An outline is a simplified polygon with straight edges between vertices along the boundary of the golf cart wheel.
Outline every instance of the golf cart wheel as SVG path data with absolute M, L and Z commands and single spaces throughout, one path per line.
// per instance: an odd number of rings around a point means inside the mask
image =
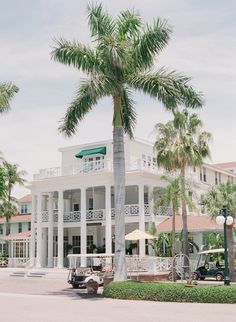
M 217 275 L 216 273 L 216 277 L 215 275 L 217 281 L 222 281 L 223 279 L 223 275 L 219 273 Z
M 205 277 L 200 277 L 200 280 L 205 280 Z
M 79 285 L 77 284 L 72 284 L 73 289 L 78 289 L 79 287 Z
M 198 280 L 199 278 L 198 274 L 197 273 L 193 273 L 192 276 L 193 281 L 194 280 Z

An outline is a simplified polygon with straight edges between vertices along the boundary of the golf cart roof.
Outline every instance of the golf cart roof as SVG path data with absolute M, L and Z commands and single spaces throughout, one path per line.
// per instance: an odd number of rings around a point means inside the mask
M 216 249 L 212 249 L 200 252 L 197 254 L 204 254 L 219 253 L 224 253 L 225 249 L 224 251 L 224 248 L 220 248 Z

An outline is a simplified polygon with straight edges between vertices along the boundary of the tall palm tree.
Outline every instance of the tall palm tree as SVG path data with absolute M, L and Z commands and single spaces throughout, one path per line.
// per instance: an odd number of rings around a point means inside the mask
M 25 181 L 24 177 L 27 173 L 24 171 L 19 171 L 18 168 L 19 166 L 16 164 L 11 164 L 5 160 L 4 159 L 3 164 L 5 175 L 5 179 L 7 192 L 5 198 L 4 198 L 0 208 L 1 209 L 1 213 L 6 219 L 6 235 L 10 235 L 10 220 L 12 216 L 16 214 L 17 211 L 16 200 L 12 195 L 12 190 L 15 185 L 15 184 L 24 185 Z
M 154 194 L 160 194 L 159 200 L 157 197 L 157 202 L 155 206 L 158 207 L 160 206 L 165 208 L 171 205 L 172 211 L 172 259 L 176 254 L 176 229 L 175 220 L 180 208 L 181 202 L 182 200 L 188 205 L 189 209 L 193 209 L 193 204 L 191 199 L 186 192 L 186 188 L 190 186 L 188 182 L 183 183 L 182 181 L 185 180 L 182 176 L 172 177 L 167 176 L 163 176 L 160 178 L 167 183 L 167 187 L 154 189 Z M 172 280 L 175 281 L 175 263 L 173 260 L 172 271 Z
M 234 219 L 234 223 L 230 226 L 227 226 L 227 234 L 229 254 L 229 273 L 231 281 L 235 281 L 235 268 L 234 264 L 235 258 L 235 252 L 234 248 L 235 248 L 233 227 L 235 222 L 236 204 L 236 184 L 228 182 L 226 183 L 221 183 L 215 187 L 212 188 L 207 194 L 203 200 L 203 202 L 206 206 L 208 212 L 211 217 L 215 219 L 216 216 L 218 216 L 223 206 L 226 206 L 229 213 Z
M 17 93 L 19 89 L 15 85 L 10 82 L 3 82 L 5 83 L 0 83 L 0 114 L 4 112 L 7 112 L 10 108 L 10 100 L 14 97 L 15 93 Z
M 210 153 L 208 144 L 211 137 L 211 133 L 201 130 L 203 124 L 197 114 L 191 114 L 185 109 L 181 111 L 174 112 L 174 119 L 165 124 L 159 123 L 156 125 L 157 135 L 157 140 L 155 143 L 154 147 L 157 154 L 157 164 L 163 167 L 168 171 L 179 171 L 182 178 L 181 184 L 182 186 L 182 190 L 186 191 L 185 180 L 185 172 L 187 166 L 198 166 L 202 165 L 204 158 L 209 157 Z M 189 258 L 188 228 L 187 223 L 187 212 L 186 201 L 182 197 L 182 210 L 183 232 L 183 253 Z
M 53 60 L 76 68 L 84 72 L 88 77 L 82 80 L 72 102 L 69 106 L 60 126 L 60 131 L 69 136 L 75 133 L 78 124 L 91 109 L 104 97 L 111 97 L 113 102 L 113 156 L 115 203 L 115 280 L 126 280 L 125 247 L 125 230 L 124 213 L 125 191 L 124 131 L 132 137 L 136 119 L 136 113 L 132 96 L 134 90 L 146 93 L 160 101 L 165 108 L 173 110 L 180 104 L 193 108 L 202 107 L 202 97 L 189 84 L 189 78 L 173 71 L 169 72 L 162 67 L 151 73 L 156 57 L 167 44 L 171 33 L 171 29 L 165 20 L 158 19 L 151 25 L 144 26 L 139 15 L 131 11 L 122 11 L 117 19 L 113 19 L 108 13 L 103 10 L 102 5 L 88 6 L 88 23 L 93 44 L 91 48 L 76 41 L 71 42 L 63 39 L 56 40 L 56 45 L 52 53 Z
M 0 200 L 2 200 L 6 197 L 7 193 L 6 178 L 6 174 L 4 169 L 0 164 Z

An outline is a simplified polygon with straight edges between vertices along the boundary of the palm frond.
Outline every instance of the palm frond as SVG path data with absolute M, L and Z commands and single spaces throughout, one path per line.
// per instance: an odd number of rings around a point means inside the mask
M 121 12 L 116 23 L 117 23 L 117 31 L 118 39 L 124 40 L 122 39 L 132 38 L 138 35 L 140 31 L 142 24 L 141 16 L 133 11 L 126 10 Z
M 65 65 L 71 65 L 85 72 L 91 72 L 97 69 L 99 65 L 98 64 L 95 52 L 93 50 L 86 46 L 82 45 L 79 43 L 74 41 L 72 42 L 62 39 L 58 39 L 60 40 L 55 40 L 56 45 L 51 53 L 51 55 L 52 59 Z
M 155 56 L 160 53 L 167 44 L 172 30 L 167 21 L 161 19 L 157 19 L 152 26 L 147 25 L 145 30 L 143 34 L 137 37 L 134 43 L 133 50 L 133 58 L 138 64 L 140 69 L 145 69 L 150 67 L 153 63 Z
M 93 74 L 90 79 L 83 81 L 80 86 L 76 94 L 74 99 L 68 108 L 64 117 L 61 121 L 61 123 L 59 127 L 59 131 L 63 133 L 67 136 L 73 135 L 76 131 L 76 127 L 79 121 L 81 121 L 87 113 L 91 110 L 94 105 L 96 105 L 98 100 L 103 97 L 110 95 L 112 90 L 111 87 L 113 83 L 102 75 L 98 74 Z
M 141 91 L 159 99 L 167 109 L 171 109 L 172 110 L 176 109 L 178 105 L 184 105 L 188 107 L 194 108 L 201 107 L 203 103 L 201 94 L 196 92 L 192 88 L 189 84 L 190 78 L 183 75 L 174 71 L 169 72 L 162 68 L 156 72 L 152 74 L 138 74 L 132 75 L 127 79 L 130 85 L 137 90 Z
M 3 82 L 5 83 L 0 83 L 0 113 L 6 112 L 9 110 L 10 106 L 10 101 L 19 90 L 19 88 L 10 82 Z
M 132 138 L 133 136 L 133 131 L 136 124 L 136 119 L 137 115 L 134 107 L 135 103 L 132 98 L 131 93 L 128 89 L 124 89 L 122 92 L 122 98 L 121 96 L 122 106 L 123 124 L 125 132 Z
M 102 5 L 103 4 L 95 5 L 91 4 L 93 5 L 88 5 L 88 22 L 90 29 L 92 38 L 93 37 L 97 37 L 98 39 L 105 36 L 110 35 L 112 35 L 115 29 L 115 24 L 113 20 L 109 14 L 103 10 Z

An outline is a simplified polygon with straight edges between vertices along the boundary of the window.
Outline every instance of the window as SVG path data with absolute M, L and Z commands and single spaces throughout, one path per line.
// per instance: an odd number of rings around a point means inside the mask
M 0 224 L 0 235 L 4 234 L 3 233 L 3 224 Z
M 88 202 L 89 206 L 89 210 L 93 210 L 93 198 L 89 198 Z
M 31 231 L 31 222 L 28 222 L 28 231 Z
M 93 235 L 88 235 L 87 238 L 87 253 L 93 253 L 94 248 L 93 239 Z
M 76 203 L 74 203 L 73 206 L 73 211 L 75 212 L 76 211 L 80 211 L 80 204 Z
M 221 173 L 219 173 L 219 183 L 221 183 Z
M 80 254 L 80 236 L 72 236 L 72 250 L 73 254 Z
M 18 233 L 21 233 L 22 231 L 22 223 L 18 223 Z
M 28 205 L 26 204 L 21 204 L 20 211 L 21 214 L 25 214 L 28 213 Z
M 144 204 L 149 204 L 149 196 L 148 192 L 144 192 Z
M 207 182 L 206 169 L 207 168 L 203 168 L 203 181 L 206 182 Z
M 202 168 L 200 168 L 200 181 L 204 181 L 203 180 Z

